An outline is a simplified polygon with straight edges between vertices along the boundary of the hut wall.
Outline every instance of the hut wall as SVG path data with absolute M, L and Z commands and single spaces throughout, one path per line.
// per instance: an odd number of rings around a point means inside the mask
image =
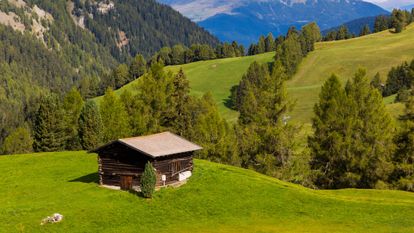
M 101 152 L 100 150 L 98 159 L 100 180 L 100 185 L 120 186 L 122 175 L 131 176 L 133 177 L 133 186 L 140 186 L 140 180 L 145 168 L 146 162 L 151 161 L 157 173 L 157 186 L 161 186 L 164 184 L 162 180 L 162 175 L 166 175 L 166 180 L 165 184 L 167 185 L 175 183 L 179 181 L 179 173 L 193 170 L 193 153 L 191 152 L 173 155 L 152 159 L 121 144 L 115 144 Z
M 165 184 L 168 185 L 179 181 L 179 173 L 187 171 L 193 171 L 193 153 L 182 153 L 184 154 L 179 154 L 163 158 L 159 158 L 154 161 L 153 165 L 157 172 L 157 186 L 163 186 L 162 175 L 166 175 L 166 180 Z
M 148 161 L 148 158 L 139 153 L 121 145 L 118 145 L 113 147 L 99 153 L 99 167 L 100 181 L 101 185 L 120 186 L 120 179 L 121 175 L 133 176 L 133 186 L 139 186 L 141 177 L 145 167 L 145 165 Z

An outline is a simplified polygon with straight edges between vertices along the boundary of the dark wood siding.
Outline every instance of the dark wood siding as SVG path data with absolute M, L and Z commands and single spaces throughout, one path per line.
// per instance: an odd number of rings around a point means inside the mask
M 99 164 L 100 185 L 121 186 L 121 176 L 132 176 L 132 186 L 139 186 L 140 182 L 141 176 L 145 168 L 145 164 L 149 161 L 152 162 L 157 174 L 157 186 L 163 186 L 162 175 L 166 175 L 166 185 L 172 184 L 178 182 L 180 172 L 189 171 L 193 170 L 193 152 L 171 155 L 153 159 L 132 149 L 120 143 L 115 143 L 99 152 L 98 162 Z

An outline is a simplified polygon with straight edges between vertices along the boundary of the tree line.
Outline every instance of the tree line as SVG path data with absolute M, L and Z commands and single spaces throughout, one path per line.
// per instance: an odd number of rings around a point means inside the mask
M 367 35 L 373 33 L 377 33 L 386 30 L 392 30 L 396 33 L 400 33 L 410 24 L 414 21 L 414 7 L 411 11 L 396 9 L 393 10 L 390 16 L 386 15 L 381 15 L 376 17 L 374 23 L 373 31 L 371 31 L 370 26 L 366 24 L 362 26 L 358 35 L 351 33 L 346 25 L 342 25 L 337 29 L 331 30 L 323 37 L 323 41 L 344 40 Z

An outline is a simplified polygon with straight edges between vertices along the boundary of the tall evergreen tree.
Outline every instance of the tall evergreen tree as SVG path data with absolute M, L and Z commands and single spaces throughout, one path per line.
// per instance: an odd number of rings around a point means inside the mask
M 88 101 L 83 107 L 78 121 L 79 129 L 79 135 L 80 141 L 82 148 L 86 150 L 90 150 L 95 148 L 99 146 L 102 141 L 103 128 L 101 116 L 98 107 L 94 101 Z
M 57 97 L 49 95 L 43 98 L 40 104 L 40 106 L 35 116 L 33 129 L 34 141 L 33 147 L 36 152 L 44 152 L 59 151 L 65 149 L 65 143 L 68 139 L 67 135 L 67 131 L 65 127 L 65 114 L 63 109 Z
M 76 88 L 72 88 L 65 96 L 63 102 L 63 108 L 65 112 L 65 119 L 66 127 L 65 127 L 67 131 L 68 139 L 65 146 L 67 150 L 77 150 L 81 148 L 80 143 L 78 135 L 78 121 L 82 108 L 84 104 L 83 100 L 79 92 Z
M 3 154 L 16 154 L 31 153 L 33 150 L 33 140 L 30 133 L 29 129 L 26 127 L 19 127 L 13 132 L 8 136 L 6 138 L 2 147 L 0 151 Z
M 129 69 L 129 77 L 130 75 L 129 81 L 135 80 L 136 79 L 143 75 L 146 71 L 146 62 L 144 58 L 141 54 L 137 54 L 131 63 Z
M 283 118 L 289 109 L 290 105 L 287 99 L 284 83 L 286 79 L 286 75 L 283 67 L 280 61 L 275 61 L 271 75 L 267 66 L 258 64 L 257 62 L 252 63 L 247 72 L 243 77 L 240 83 L 238 91 L 238 106 L 240 113 L 237 130 L 237 136 L 239 151 L 242 158 L 242 165 L 245 167 L 251 167 L 261 172 L 271 175 L 276 176 L 279 168 L 284 166 L 292 155 L 294 150 L 295 142 L 294 138 L 295 134 L 295 130 L 291 125 L 283 123 Z
M 264 35 L 260 36 L 259 41 L 257 47 L 258 45 L 258 52 L 259 54 L 267 52 L 266 51 L 266 44 L 265 40 L 266 41 L 264 36 L 262 36 Z
M 397 9 L 394 9 L 391 16 L 392 17 L 391 22 L 392 20 L 392 26 L 395 30 L 396 33 L 398 33 L 402 32 L 405 28 L 408 22 L 407 21 L 407 16 L 405 13 L 405 11 Z
M 370 34 L 371 34 L 371 29 L 370 31 L 369 25 L 365 24 L 367 25 L 364 25 L 359 34 L 359 36 L 364 36 Z
M 314 22 L 313 22 L 302 27 L 301 31 L 303 38 L 302 50 L 304 51 L 304 55 L 306 56 L 306 54 L 314 50 L 314 44 L 319 41 L 321 40 L 321 34 L 319 26 Z
M 272 33 L 269 33 L 265 40 L 265 52 L 270 52 L 274 51 L 276 47 L 275 44 L 275 40 Z
M 171 95 L 172 99 L 172 103 L 174 104 L 175 110 L 170 120 L 173 128 L 179 135 L 185 136 L 188 129 L 190 127 L 191 113 L 189 112 L 190 90 L 189 82 L 186 77 L 182 69 L 174 76 L 173 81 L 173 85 L 174 89 Z
M 395 163 L 395 169 L 390 179 L 398 189 L 401 189 L 409 191 L 414 191 L 414 89 L 412 89 L 409 99 L 406 103 L 404 115 L 401 118 L 403 122 L 403 128 L 396 138 L 396 143 L 398 148 L 393 158 L 393 162 Z
M 375 33 L 380 32 L 386 30 L 388 30 L 390 25 L 389 18 L 388 16 L 381 15 L 376 17 L 374 25 L 374 31 Z
M 294 74 L 296 71 L 297 67 L 302 60 L 303 56 L 302 46 L 301 43 L 299 33 L 293 28 L 291 28 L 288 33 L 287 37 L 282 44 L 277 47 L 275 59 L 281 62 L 285 69 L 287 74 L 290 76 Z
M 359 70 L 352 81 L 348 82 L 345 88 L 345 92 L 341 91 L 337 78 L 331 78 L 324 86 L 320 98 L 320 102 L 315 108 L 316 117 L 313 121 L 313 126 L 315 130 L 315 135 L 309 139 L 309 145 L 312 150 L 312 167 L 318 171 L 319 175 L 316 181 L 317 185 L 324 188 L 344 188 L 348 187 L 365 188 L 383 187 L 392 168 L 391 157 L 394 148 L 393 141 L 394 125 L 391 117 L 386 110 L 380 93 L 369 85 L 365 70 Z
M 128 122 L 128 116 L 124 104 L 120 100 L 118 96 L 110 89 L 108 89 L 105 94 L 100 105 L 100 112 L 102 120 L 103 128 L 103 143 L 105 143 L 121 138 L 125 137 L 130 136 L 130 128 Z

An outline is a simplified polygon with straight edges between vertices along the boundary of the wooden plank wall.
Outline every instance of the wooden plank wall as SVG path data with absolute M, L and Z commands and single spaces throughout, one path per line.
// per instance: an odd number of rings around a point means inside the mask
M 144 172 L 145 164 L 149 161 L 151 161 L 157 173 L 157 186 L 163 186 L 162 175 L 166 175 L 166 185 L 178 182 L 178 172 L 193 171 L 193 152 L 185 153 L 162 157 L 154 160 L 119 143 L 115 143 L 110 147 L 99 153 L 98 161 L 99 165 L 100 183 L 101 185 L 120 186 L 121 179 L 120 178 L 121 175 L 128 175 L 133 176 L 133 186 L 139 186 L 142 173 Z M 175 171 L 174 166 L 176 169 L 178 165 L 179 171 Z

